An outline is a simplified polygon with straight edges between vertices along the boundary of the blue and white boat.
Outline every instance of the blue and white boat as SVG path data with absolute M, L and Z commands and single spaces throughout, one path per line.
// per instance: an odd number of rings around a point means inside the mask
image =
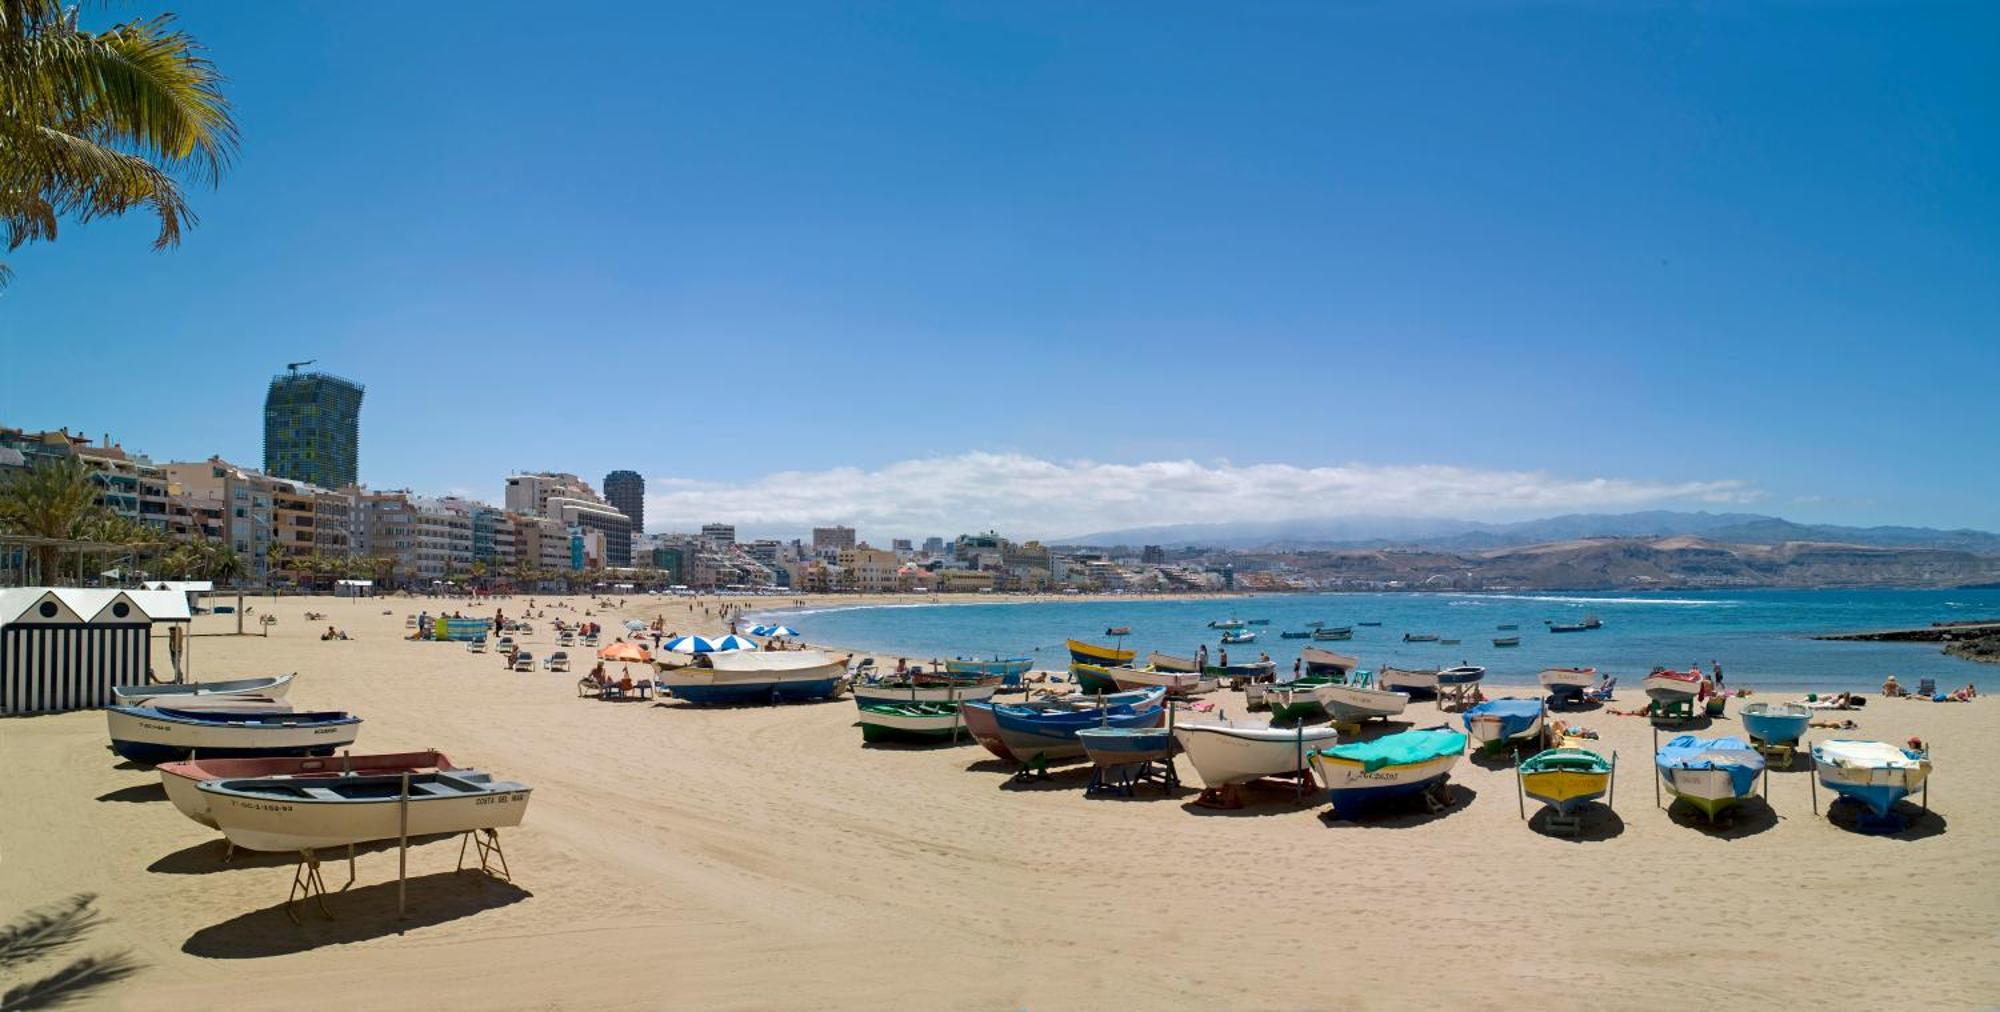
M 1091 761 L 1100 766 L 1122 765 L 1166 759 L 1172 756 L 1174 749 L 1174 736 L 1165 726 L 1131 727 L 1086 727 L 1077 732 L 1077 737 Z
M 1165 689 L 1157 688 L 1105 697 L 1104 705 L 1080 700 L 1060 709 L 989 703 L 964 703 L 964 709 L 990 708 L 997 735 L 1006 752 L 1025 764 L 1041 759 L 1073 758 L 1086 754 L 1077 732 L 1093 727 L 1152 728 L 1163 723 Z M 1137 700 L 1112 702 L 1120 697 L 1137 696 Z
M 1019 686 L 1022 678 L 1032 667 L 1033 659 L 1029 657 L 997 658 L 992 659 L 956 658 L 944 662 L 945 669 L 948 674 L 975 678 L 998 677 L 1002 679 L 1001 685 L 1012 687 Z
M 1422 793 L 1442 784 L 1466 749 L 1467 735 L 1442 729 L 1404 731 L 1365 742 L 1339 745 L 1311 753 L 1312 767 L 1327 789 L 1336 818 L 1348 819 L 1380 803 Z
M 203 682 L 115 686 L 111 689 L 115 703 L 127 705 L 171 706 L 198 698 L 257 697 L 280 699 L 286 695 L 296 675 L 289 673 L 281 675 L 210 682 Z
M 818 651 L 743 651 L 698 654 L 693 664 L 683 667 L 660 666 L 656 684 L 677 698 L 695 704 L 732 703 L 764 703 L 828 699 L 837 693 L 845 674 L 845 663 Z
M 1434 669 L 1403 669 L 1391 666 L 1382 666 L 1376 673 L 1376 684 L 1384 690 L 1403 692 L 1413 699 L 1431 698 L 1436 696 L 1439 686 L 1439 672 Z
M 1456 689 L 1471 686 L 1483 680 L 1486 670 L 1483 666 L 1460 665 L 1440 669 L 1437 673 L 1436 682 L 1439 689 Z
M 362 719 L 345 712 L 329 711 L 299 713 L 233 709 L 179 709 L 114 705 L 106 710 L 111 747 L 118 755 L 139 763 L 156 764 L 190 757 L 327 756 L 355 742 Z
M 1761 746 L 1795 747 L 1808 730 L 1813 711 L 1801 704 L 1756 702 L 1745 705 L 1740 712 L 1740 719 L 1751 741 Z
M 1742 739 L 1731 737 L 1704 739 L 1691 735 L 1680 735 L 1661 746 L 1656 755 L 1656 765 L 1663 785 L 1675 798 L 1689 802 L 1711 819 L 1753 794 L 1757 777 L 1765 771 L 1765 760 Z
M 1880 820 L 1888 818 L 1895 804 L 1923 787 L 1931 768 L 1931 761 L 1923 754 L 1880 741 L 1830 740 L 1813 745 L 1811 749 L 1819 782 L 1841 797 L 1857 801 L 1864 805 Z
M 1463 724 L 1473 743 L 1484 749 L 1496 750 L 1512 745 L 1537 742 L 1543 730 L 1545 708 L 1539 700 L 1511 698 L 1496 698 L 1467 708 L 1462 717 Z

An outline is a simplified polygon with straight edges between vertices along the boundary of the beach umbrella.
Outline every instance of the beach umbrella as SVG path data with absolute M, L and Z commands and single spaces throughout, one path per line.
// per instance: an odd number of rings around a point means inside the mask
M 624 622 L 624 627 L 631 631 L 642 631 L 648 627 L 643 621 L 632 619 Z
M 697 635 L 688 635 L 666 641 L 662 646 L 666 650 L 683 653 L 707 653 L 714 652 L 718 649 L 715 642 Z
M 600 649 L 597 655 L 601 660 L 635 662 L 646 662 L 651 660 L 650 654 L 644 647 L 633 642 L 615 642 Z
M 770 638 L 786 638 L 798 636 L 797 631 L 786 626 L 780 625 L 769 625 L 760 627 L 761 631 L 752 629 L 753 634 L 760 635 Z
M 719 652 L 760 649 L 754 641 L 741 636 L 731 634 L 715 642 L 714 649 Z
M 748 631 L 748 635 L 759 636 L 767 636 L 771 635 L 771 630 L 777 627 L 766 624 L 759 624 L 751 627 Z

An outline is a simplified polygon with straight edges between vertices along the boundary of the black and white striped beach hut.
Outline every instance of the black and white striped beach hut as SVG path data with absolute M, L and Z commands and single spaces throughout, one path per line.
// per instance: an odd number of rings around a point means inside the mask
M 151 665 L 151 626 L 155 620 L 187 621 L 185 598 L 180 594 L 109 589 L 22 588 L 0 590 L 0 714 L 12 715 L 57 712 L 110 705 L 112 686 L 146 683 Z

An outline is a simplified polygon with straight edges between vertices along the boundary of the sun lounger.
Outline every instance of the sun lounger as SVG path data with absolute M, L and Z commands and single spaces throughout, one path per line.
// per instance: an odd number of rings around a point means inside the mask
M 525 651 L 520 651 L 515 656 L 513 664 L 513 670 L 519 672 L 533 672 L 535 668 L 535 661 L 532 653 Z
M 558 650 L 549 655 L 545 662 L 546 669 L 551 672 L 570 672 L 570 659 L 566 651 Z
M 468 641 L 467 646 L 468 652 L 475 653 L 484 653 L 487 649 L 487 641 L 484 637 Z

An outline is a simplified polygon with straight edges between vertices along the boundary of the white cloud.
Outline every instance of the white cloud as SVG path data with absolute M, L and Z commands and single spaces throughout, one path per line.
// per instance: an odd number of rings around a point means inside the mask
M 798 532 L 813 525 L 848 524 L 873 537 L 942 535 L 992 527 L 1019 537 L 1060 537 L 1128 527 L 1189 523 L 1294 521 L 1361 515 L 1502 519 L 1575 511 L 1635 509 L 1673 502 L 1712 504 L 1744 502 L 1759 494 L 1734 480 L 1660 482 L 1604 477 L 1571 478 L 1530 471 L 1499 471 L 1428 465 L 1347 465 L 1323 467 L 1174 460 L 1132 464 L 1045 460 L 1018 454 L 975 453 L 902 461 L 872 471 L 853 468 L 775 473 L 740 484 L 649 477 L 646 513 L 650 530 L 692 530 L 705 521 L 731 522 L 750 530 Z

